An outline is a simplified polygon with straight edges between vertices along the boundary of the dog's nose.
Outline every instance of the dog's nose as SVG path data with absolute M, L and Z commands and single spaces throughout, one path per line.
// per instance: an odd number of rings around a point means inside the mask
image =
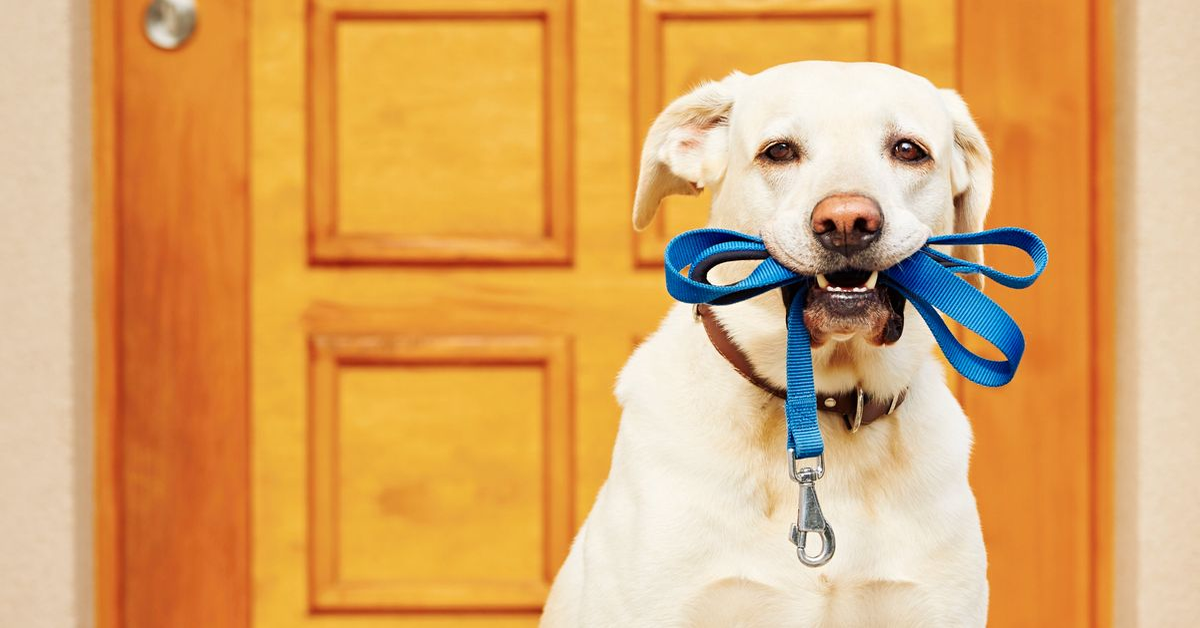
M 868 197 L 860 195 L 839 194 L 827 197 L 817 203 L 812 214 L 812 227 L 814 235 L 824 248 L 848 257 L 867 248 L 877 239 L 883 224 L 883 215 L 877 202 Z

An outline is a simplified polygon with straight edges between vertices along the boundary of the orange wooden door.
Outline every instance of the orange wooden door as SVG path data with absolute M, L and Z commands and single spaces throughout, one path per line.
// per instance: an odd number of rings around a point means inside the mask
M 606 474 L 619 413 L 610 391 L 617 370 L 670 305 L 661 282 L 661 249 L 670 235 L 705 223 L 707 197 L 672 200 L 646 233 L 629 228 L 637 156 L 645 129 L 663 104 L 701 80 L 805 58 L 888 61 L 964 91 L 997 155 L 997 194 L 989 225 L 1018 224 L 1042 232 L 1053 250 L 1052 272 L 1029 294 L 999 296 L 1028 331 L 1031 348 L 1016 383 L 997 392 L 955 382 L 978 435 L 973 475 L 990 556 L 991 626 L 1090 626 L 1103 606 L 1097 486 L 1098 354 L 1103 284 L 1088 277 L 1103 225 L 1091 203 L 1097 187 L 1091 4 L 1085 0 L 1057 3 L 1035 19 L 1015 4 L 926 0 L 259 0 L 213 3 L 229 20 L 203 22 L 195 43 L 171 56 L 149 50 L 136 32 L 137 4 L 128 2 L 98 39 L 122 44 L 108 74 L 116 124 L 100 128 L 99 151 L 110 150 L 112 213 L 100 215 L 101 307 L 112 307 L 111 379 L 111 430 L 102 432 L 101 570 L 118 583 L 101 592 L 103 626 L 531 626 L 565 550 Z M 226 145 L 167 112 L 223 106 L 199 118 L 219 133 L 247 134 Z M 205 80 L 165 101 L 152 88 L 169 89 L 180 67 L 205 68 Z M 124 273 L 133 278 L 106 300 L 102 281 Z M 189 162 L 207 164 L 200 185 L 180 174 Z M 172 385 L 153 398 L 139 394 L 165 373 Z M 184 578 L 156 560 L 164 548 L 187 572 Z M 1028 52 L 1049 47 L 1061 54 L 1048 64 Z M 213 145 L 245 159 L 214 161 Z M 163 302 L 188 317 L 161 317 Z M 225 374 L 224 390 L 204 384 Z M 164 347 L 160 336 L 186 339 Z

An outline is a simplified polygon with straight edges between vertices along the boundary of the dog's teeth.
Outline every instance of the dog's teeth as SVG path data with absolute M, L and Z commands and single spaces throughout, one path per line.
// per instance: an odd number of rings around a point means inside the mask
M 824 274 L 816 274 L 816 280 L 819 288 L 824 289 L 828 289 L 830 284 L 828 280 Z
M 872 271 L 870 275 L 865 284 L 865 288 L 869 289 L 873 289 L 876 287 L 878 276 L 878 271 Z

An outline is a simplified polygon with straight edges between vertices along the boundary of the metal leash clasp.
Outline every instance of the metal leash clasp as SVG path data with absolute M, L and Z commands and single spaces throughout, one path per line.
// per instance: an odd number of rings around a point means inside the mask
M 794 449 L 789 449 L 789 473 L 791 478 L 799 484 L 799 500 L 797 522 L 791 527 L 790 540 L 797 548 L 797 555 L 801 563 L 811 567 L 819 567 L 829 562 L 835 552 L 835 539 L 833 529 L 823 516 L 814 485 L 824 475 L 824 459 L 823 454 L 817 457 L 816 466 L 798 466 Z M 810 534 L 820 534 L 822 539 L 822 552 L 814 557 L 806 552 L 807 539 Z

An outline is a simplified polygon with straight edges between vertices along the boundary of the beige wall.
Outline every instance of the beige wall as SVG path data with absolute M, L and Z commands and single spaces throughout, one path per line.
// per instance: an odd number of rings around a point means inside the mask
M 1116 624 L 1120 627 L 1168 628 L 1200 625 L 1200 421 L 1195 420 L 1200 403 L 1200 238 L 1200 47 L 1200 3 L 1195 0 L 1117 0 L 1117 208 L 1118 299 L 1117 482 Z
M 0 183 L 0 413 L 0 626 L 16 628 L 61 628 L 90 625 L 91 593 L 91 495 L 89 223 L 89 152 L 88 2 L 84 0 L 0 0 Z

